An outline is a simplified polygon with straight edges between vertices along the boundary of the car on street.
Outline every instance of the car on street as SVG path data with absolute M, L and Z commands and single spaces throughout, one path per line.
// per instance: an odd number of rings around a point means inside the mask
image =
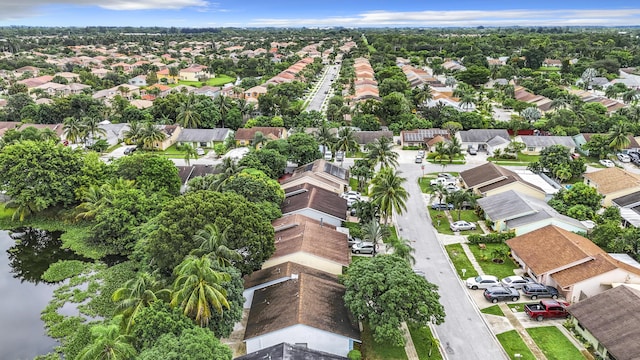
M 466 279 L 466 286 L 473 290 L 482 289 L 486 289 L 491 287 L 500 285 L 499 279 L 495 276 L 489 275 L 481 275 L 474 277 Z
M 607 167 L 615 167 L 615 165 L 612 160 L 607 159 L 603 159 L 599 161 L 600 164 Z
M 374 252 L 374 244 L 371 242 L 358 242 L 360 243 L 355 243 L 351 248 L 351 252 L 355 254 L 373 254 Z
M 486 289 L 483 294 L 485 298 L 492 303 L 496 303 L 501 300 L 509 301 L 518 301 L 520 298 L 520 294 L 518 290 L 514 288 L 501 286 L 493 286 Z
M 467 151 L 468 154 L 471 155 L 477 155 L 477 149 L 476 149 L 473 147 L 469 147 Z
M 430 207 L 434 210 L 452 210 L 454 209 L 454 205 L 451 203 L 433 203 Z
M 622 153 L 615 154 L 620 162 L 626 163 L 631 162 L 631 158 L 629 155 Z
M 450 224 L 450 229 L 455 232 L 458 231 L 472 230 L 476 230 L 476 225 L 472 223 L 462 220 L 458 221 L 456 221 Z
M 419 150 L 417 154 L 418 157 L 424 158 L 425 154 L 425 151 L 423 150 Z
M 522 287 L 522 291 L 523 295 L 528 297 L 534 300 L 538 298 L 547 298 L 558 299 L 559 293 L 557 289 L 551 286 L 547 286 L 540 284 L 535 283 L 533 284 L 527 284 Z
M 531 278 L 515 275 L 511 276 L 509 276 L 502 279 L 501 282 L 503 286 L 517 289 L 521 289 L 524 285 L 528 284 L 535 283 Z
M 416 156 L 415 161 L 415 163 L 421 163 L 423 162 L 423 158 L 418 156 Z

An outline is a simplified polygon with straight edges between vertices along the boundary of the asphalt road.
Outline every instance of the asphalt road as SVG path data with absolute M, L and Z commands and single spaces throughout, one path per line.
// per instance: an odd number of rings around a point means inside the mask
M 412 241 L 416 262 L 414 269 L 424 274 L 427 280 L 437 285 L 441 296 L 440 301 L 444 306 L 446 315 L 444 323 L 435 327 L 443 349 L 447 359 L 455 360 L 488 359 L 507 359 L 506 355 L 498 342 L 469 296 L 450 263 L 443 247 L 438 240 L 426 210 L 426 204 L 416 179 L 422 175 L 421 165 L 412 163 L 413 155 L 406 159 L 401 156 L 399 169 L 403 172 L 402 176 L 407 177 L 406 189 L 410 193 L 405 214 L 396 217 L 397 228 L 399 235 Z M 440 166 L 425 163 L 425 173 L 443 171 Z M 457 171 L 475 166 L 448 166 L 444 171 Z
M 311 110 L 321 111 L 323 104 L 331 91 L 331 86 L 333 78 L 337 79 L 339 74 L 340 69 L 340 65 L 330 65 L 327 71 L 320 81 L 322 82 L 318 85 L 317 90 L 313 97 L 310 101 L 307 106 L 306 111 L 313 111 Z

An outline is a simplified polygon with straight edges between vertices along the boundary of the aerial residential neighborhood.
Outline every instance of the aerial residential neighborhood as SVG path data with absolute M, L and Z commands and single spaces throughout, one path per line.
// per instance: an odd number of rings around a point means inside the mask
M 250 11 L 227 2 L 179 1 L 174 4 L 109 0 L 100 4 L 9 4 L 0 11 L 0 193 L 0 291 L 7 297 L 0 318 L 6 329 L 0 341 L 1 359 L 349 359 L 588 359 L 631 360 L 640 358 L 640 134 L 640 48 L 636 14 L 621 18 L 615 5 L 580 5 L 568 10 L 544 1 L 521 13 L 497 3 L 495 11 L 477 10 L 470 3 L 431 5 L 404 2 L 357 5 L 305 4 L 248 4 Z

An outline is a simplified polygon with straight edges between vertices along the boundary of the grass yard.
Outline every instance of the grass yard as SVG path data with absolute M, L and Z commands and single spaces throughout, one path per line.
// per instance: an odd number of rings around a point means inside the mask
M 515 312 L 524 312 L 524 304 L 512 303 L 508 303 L 507 306 L 513 311 L 515 308 Z
M 232 77 L 225 75 L 220 75 L 216 77 L 210 79 L 204 84 L 207 86 L 220 86 L 225 84 L 234 82 L 236 79 Z M 203 82 L 197 81 L 187 81 L 179 80 L 178 83 L 170 84 L 166 84 L 171 87 L 175 87 L 179 85 L 193 86 L 199 88 L 203 86 Z
M 432 220 L 432 224 L 439 233 L 448 234 L 452 235 L 453 233 L 449 227 L 449 222 L 446 216 L 445 211 L 437 210 L 432 209 L 429 205 L 428 210 L 430 217 Z
M 508 247 L 504 244 L 486 244 L 486 250 L 480 249 L 478 245 L 469 244 L 469 247 L 481 267 L 486 274 L 490 274 L 502 278 L 509 276 L 514 275 L 514 270 L 519 267 L 509 258 L 505 256 L 504 263 L 498 264 L 492 261 L 493 257 L 492 253 L 496 248 L 503 247 Z
M 585 359 L 583 355 L 559 329 L 553 326 L 546 327 L 527 328 L 527 331 L 547 358 L 549 360 L 581 359 Z
M 518 333 L 514 330 L 511 330 L 497 335 L 498 340 L 501 344 L 505 351 L 511 359 L 536 360 L 533 354 Z M 517 358 L 513 355 L 519 354 L 523 357 Z
M 479 310 L 482 312 L 481 313 L 499 316 L 505 316 L 503 312 L 499 306 L 497 305 L 492 305 L 492 306 Z
M 470 261 L 466 255 L 460 244 L 451 244 L 445 246 L 446 251 L 454 266 L 458 275 L 461 279 L 465 279 L 471 277 L 475 277 L 479 275 L 474 268 Z M 466 269 L 466 272 L 463 276 L 462 269 Z
M 429 207 L 429 212 L 432 217 L 433 221 L 433 225 L 439 233 L 452 235 L 455 233 L 449 228 L 449 220 L 445 217 L 444 211 L 434 210 Z M 477 223 L 479 219 L 474 210 L 460 210 L 460 219 L 458 219 L 458 210 L 449 211 L 453 221 L 464 220 L 473 223 Z M 467 230 L 460 233 L 461 235 L 478 234 L 483 234 L 483 232 L 478 225 L 476 230 Z M 437 219 L 437 215 L 444 216 L 439 218 L 441 220 L 438 226 Z
M 427 360 L 430 359 L 437 360 L 441 360 L 442 356 L 437 346 L 432 348 L 433 344 L 432 340 L 433 336 L 429 327 L 420 327 L 409 323 L 408 327 L 419 358 Z M 431 356 L 429 356 L 429 351 L 431 348 Z
M 407 359 L 407 355 L 403 346 L 395 346 L 388 344 L 379 344 L 374 341 L 371 330 L 365 322 L 361 336 L 362 340 L 361 351 L 364 359 L 371 360 L 402 360 Z
M 427 176 L 419 178 L 418 179 L 418 183 L 423 193 L 432 193 L 432 189 L 430 185 L 430 180 L 434 178 L 435 177 L 425 177 Z

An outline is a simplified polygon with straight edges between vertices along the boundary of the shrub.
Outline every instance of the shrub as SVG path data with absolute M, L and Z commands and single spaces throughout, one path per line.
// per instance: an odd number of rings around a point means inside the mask
M 361 360 L 362 358 L 361 352 L 359 350 L 355 349 L 354 349 L 350 351 L 349 352 L 347 355 L 348 359 L 351 360 Z
M 402 149 L 405 150 L 419 150 L 422 148 L 419 146 L 403 146 Z
M 468 236 L 468 240 L 470 244 L 489 243 L 503 243 L 507 240 L 515 237 L 515 232 L 506 232 L 504 233 L 493 233 L 485 235 L 476 234 L 472 234 Z

